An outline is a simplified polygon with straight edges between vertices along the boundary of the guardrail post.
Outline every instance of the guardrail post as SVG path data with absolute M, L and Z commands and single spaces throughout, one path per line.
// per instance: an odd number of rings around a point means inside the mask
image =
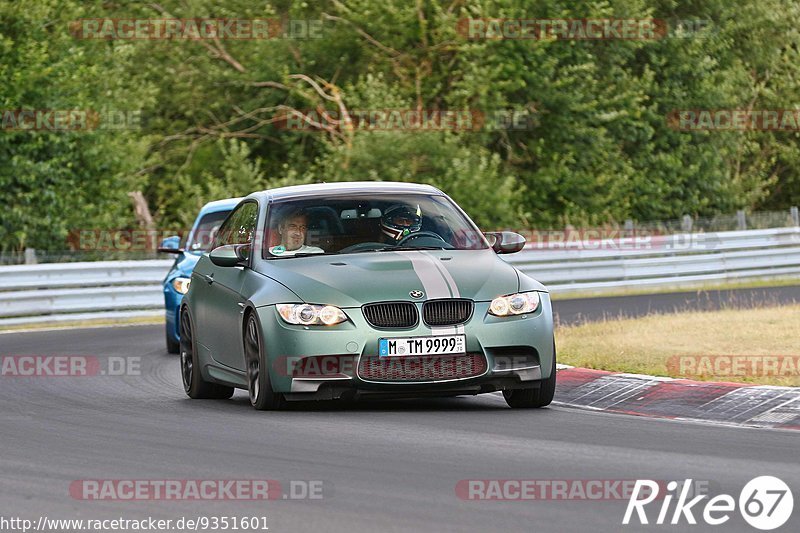
M 793 206 L 790 208 L 790 212 L 794 227 L 795 226 L 800 226 L 800 213 L 797 206 Z
M 682 219 L 682 231 L 688 233 L 692 231 L 693 224 L 693 220 L 691 216 L 689 215 L 684 215 Z
M 631 238 L 634 234 L 634 224 L 633 220 L 629 219 L 626 219 L 624 223 L 624 234 L 627 236 L 631 236 Z
M 747 229 L 747 225 L 745 211 L 743 210 L 738 210 L 736 214 L 737 218 L 737 229 L 740 230 L 745 230 Z
M 35 249 L 31 248 L 25 248 L 24 253 L 24 263 L 27 265 L 32 265 L 37 264 L 37 260 L 36 253 Z

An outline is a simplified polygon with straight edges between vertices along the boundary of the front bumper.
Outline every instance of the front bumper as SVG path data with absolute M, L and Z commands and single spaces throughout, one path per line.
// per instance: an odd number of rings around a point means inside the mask
M 166 329 L 167 333 L 174 342 L 180 342 L 180 306 L 184 295 L 179 293 L 171 286 L 171 279 L 163 284 L 163 290 L 165 306 Z
M 359 308 L 344 308 L 349 320 L 339 325 L 327 327 L 297 326 L 287 324 L 280 319 L 273 305 L 257 309 L 261 321 L 272 386 L 275 391 L 286 394 L 288 399 L 330 399 L 346 397 L 414 397 L 430 395 L 440 396 L 483 393 L 507 389 L 537 387 L 541 379 L 550 377 L 554 355 L 552 310 L 549 295 L 542 292 L 540 307 L 532 314 L 501 318 L 488 314 L 489 302 L 476 302 L 473 314 L 468 323 L 455 327 L 432 328 L 421 322 L 415 327 L 404 329 L 376 329 L 366 321 Z M 476 376 L 453 379 L 428 379 L 397 381 L 377 381 L 366 379 L 359 373 L 361 358 L 377 356 L 379 339 L 383 337 L 414 337 L 457 333 L 466 334 L 467 354 L 479 354 L 486 359 L 486 371 Z M 322 373 L 306 372 L 297 368 L 309 368 L 303 363 L 316 363 L 309 366 L 323 369 Z M 327 364 L 338 360 L 339 364 Z

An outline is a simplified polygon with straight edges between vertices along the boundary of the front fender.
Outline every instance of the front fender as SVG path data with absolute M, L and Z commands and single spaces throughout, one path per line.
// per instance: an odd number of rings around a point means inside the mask
M 516 269 L 518 274 L 519 282 L 519 288 L 518 292 L 538 291 L 539 292 L 549 293 L 548 288 L 544 285 L 531 277 Z
M 250 306 L 257 308 L 280 303 L 302 303 L 305 301 L 287 287 L 274 279 L 260 273 L 251 270 L 252 275 L 247 277 L 242 287 L 242 294 Z

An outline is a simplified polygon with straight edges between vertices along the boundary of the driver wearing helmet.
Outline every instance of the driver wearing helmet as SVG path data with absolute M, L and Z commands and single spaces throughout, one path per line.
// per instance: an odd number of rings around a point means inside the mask
M 385 236 L 385 240 L 391 244 L 396 244 L 409 235 L 416 232 L 420 231 L 422 224 L 422 218 L 419 206 L 415 209 L 406 205 L 396 205 L 389 208 L 385 211 L 381 220 L 381 231 Z

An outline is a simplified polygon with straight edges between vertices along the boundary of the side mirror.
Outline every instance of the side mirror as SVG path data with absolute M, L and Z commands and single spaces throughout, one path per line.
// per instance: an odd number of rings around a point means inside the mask
M 162 240 L 160 244 L 157 249 L 158 252 L 165 253 L 182 253 L 183 251 L 180 247 L 180 236 L 171 236 Z
M 243 245 L 224 245 L 216 248 L 210 252 L 209 257 L 213 264 L 222 267 L 232 267 L 246 264 L 249 259 L 250 247 L 248 243 Z
M 498 254 L 506 254 L 518 252 L 523 249 L 526 241 L 523 236 L 514 232 L 505 231 L 501 232 L 490 232 L 484 233 L 488 241 L 494 251 Z

